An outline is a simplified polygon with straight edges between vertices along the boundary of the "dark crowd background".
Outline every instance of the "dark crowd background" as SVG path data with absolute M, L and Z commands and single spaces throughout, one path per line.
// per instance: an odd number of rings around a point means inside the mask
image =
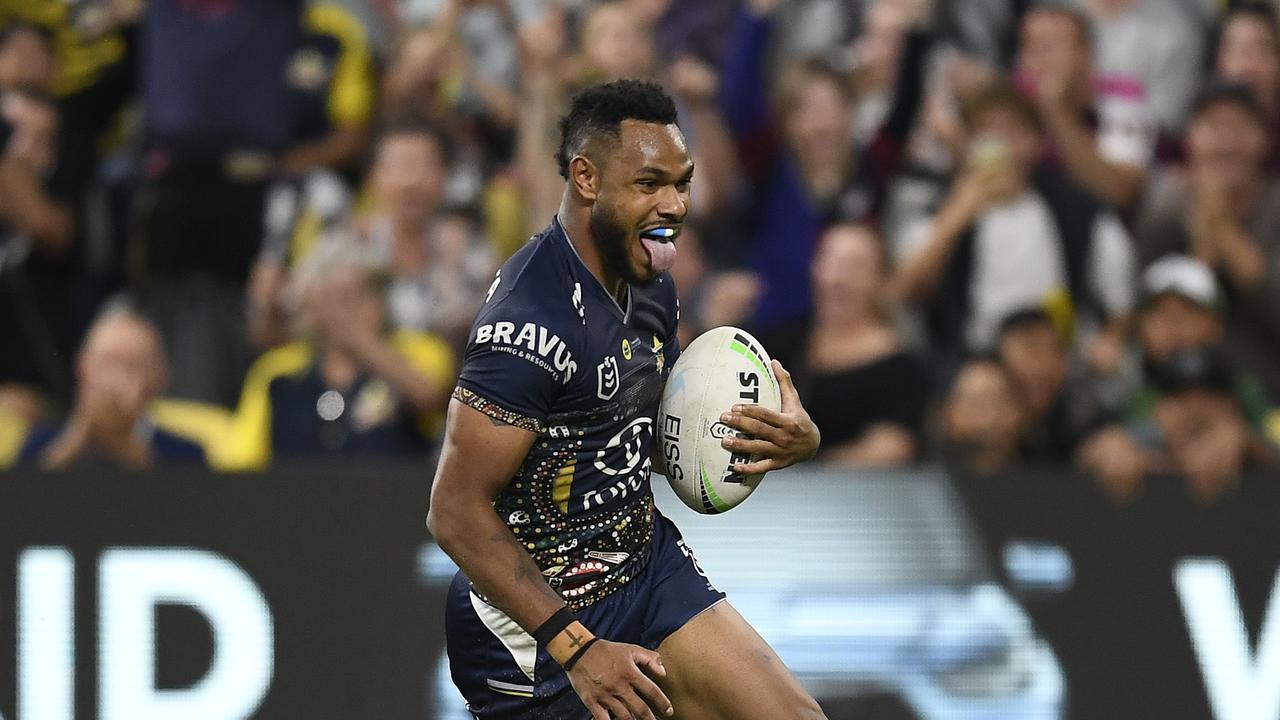
M 1233 491 L 1242 473 L 1277 466 L 1280 430 L 1280 144 L 1280 22 L 1271 3 L 1204 0 L 697 0 L 316 0 L 0 0 L 0 463 L 42 468 L 199 463 L 226 470 L 259 469 L 282 459 L 403 458 L 432 452 L 472 317 L 501 262 L 553 216 L 563 187 L 554 162 L 558 117 L 577 88 L 617 77 L 660 81 L 674 96 L 698 171 L 674 275 L 682 301 L 682 341 L 723 323 L 749 328 L 790 370 L 825 440 L 819 460 L 840 467 L 887 467 L 942 460 L 983 475 L 1039 464 L 1083 470 L 1119 505 L 1143 493 L 1147 476 L 1179 476 L 1189 499 L 1210 506 Z

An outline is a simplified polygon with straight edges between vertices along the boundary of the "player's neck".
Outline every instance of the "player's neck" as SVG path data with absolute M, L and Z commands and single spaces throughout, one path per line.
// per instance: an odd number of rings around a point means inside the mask
M 563 203 L 557 216 L 569 240 L 582 262 L 607 292 L 622 306 L 626 298 L 626 284 L 620 277 L 614 277 L 607 273 L 603 259 L 598 250 L 596 239 L 592 233 L 588 219 L 580 213 L 575 213 Z

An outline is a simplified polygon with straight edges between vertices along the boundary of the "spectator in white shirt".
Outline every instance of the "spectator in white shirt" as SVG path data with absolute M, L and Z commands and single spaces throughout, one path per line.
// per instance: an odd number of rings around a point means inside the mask
M 1073 312 L 1092 365 L 1102 372 L 1115 372 L 1121 359 L 1126 320 L 1133 306 L 1132 278 L 1134 262 L 1130 238 L 1116 216 L 1061 175 L 1038 166 L 1040 127 L 1035 107 L 1013 88 L 998 85 L 976 96 L 965 109 L 971 138 L 969 160 L 934 217 L 905 231 L 894 249 L 899 262 L 896 284 L 901 297 L 923 311 L 933 346 L 942 352 L 942 361 L 992 348 L 1000 321 L 1012 311 L 1028 306 L 1049 303 Z

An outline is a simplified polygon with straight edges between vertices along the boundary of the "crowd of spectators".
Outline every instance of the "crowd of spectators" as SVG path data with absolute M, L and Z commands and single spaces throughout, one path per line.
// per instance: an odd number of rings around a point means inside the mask
M 0 0 L 0 460 L 56 468 L 89 461 L 139 467 L 160 462 L 201 462 L 223 469 L 261 469 L 273 460 L 428 454 L 437 439 L 471 318 L 501 261 L 552 219 L 563 187 L 554 159 L 558 117 L 577 88 L 622 76 L 656 80 L 673 93 L 697 168 L 692 209 L 673 272 L 683 304 L 682 341 L 723 323 L 749 328 L 788 367 L 825 440 L 819 460 L 853 468 L 945 460 L 985 474 L 1041 463 L 1087 469 L 1116 501 L 1133 497 L 1152 473 L 1183 475 L 1192 498 L 1211 504 L 1247 470 L 1276 466 L 1280 396 L 1280 21 L 1272 2 L 1170 0 L 155 0 Z

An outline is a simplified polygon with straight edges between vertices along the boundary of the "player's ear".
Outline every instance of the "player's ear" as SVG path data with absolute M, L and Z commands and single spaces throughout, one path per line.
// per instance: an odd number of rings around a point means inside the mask
M 576 155 L 569 162 L 569 178 L 577 193 L 587 201 L 595 201 L 599 193 L 600 175 L 599 170 L 593 162 L 583 155 Z

